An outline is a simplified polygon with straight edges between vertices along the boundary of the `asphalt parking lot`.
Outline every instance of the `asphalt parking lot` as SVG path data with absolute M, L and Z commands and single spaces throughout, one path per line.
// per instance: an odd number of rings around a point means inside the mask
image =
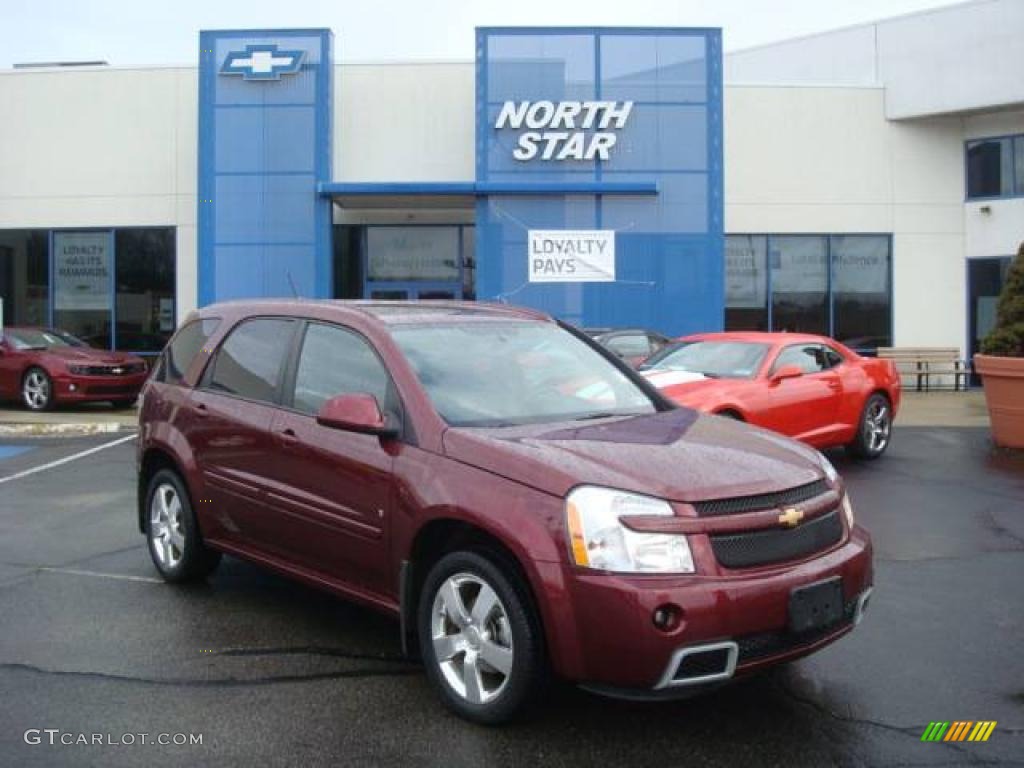
M 890 452 L 875 464 L 854 464 L 840 452 L 831 455 L 850 487 L 859 519 L 873 532 L 876 548 L 876 591 L 866 620 L 852 635 L 808 659 L 702 697 L 674 703 L 638 704 L 603 699 L 560 685 L 528 722 L 496 730 L 466 724 L 440 708 L 419 669 L 400 658 L 396 626 L 390 620 L 228 558 L 207 585 L 176 589 L 157 580 L 135 522 L 132 438 L 42 471 L 31 470 L 113 442 L 114 437 L 0 440 L 0 766 L 237 764 L 513 766 L 836 765 L 1024 765 L 1024 457 L 992 450 L 985 429 L 898 427 Z M 25 743 L 29 728 L 125 741 L 124 734 L 202 734 L 202 745 L 95 744 Z M 998 721 L 987 743 L 921 742 L 922 731 L 933 720 Z

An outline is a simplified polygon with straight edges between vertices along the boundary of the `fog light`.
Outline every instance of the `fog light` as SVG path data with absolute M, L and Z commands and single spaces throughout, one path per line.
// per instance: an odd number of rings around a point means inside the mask
M 77 390 L 77 385 L 71 382 L 68 386 L 69 391 L 73 392 Z
M 668 632 L 677 628 L 681 623 L 683 611 L 680 607 L 674 604 L 663 604 L 655 609 L 652 618 L 655 627 L 661 631 Z

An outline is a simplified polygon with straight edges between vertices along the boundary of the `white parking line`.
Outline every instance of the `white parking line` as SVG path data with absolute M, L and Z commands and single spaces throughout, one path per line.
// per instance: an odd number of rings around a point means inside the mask
M 63 458 L 58 460 L 34 467 L 28 469 L 5 477 L 0 477 L 0 484 L 28 476 L 69 463 L 76 460 L 96 453 L 103 450 L 135 439 L 136 435 L 132 434 Z
M 150 583 L 163 583 L 163 580 L 158 578 L 106 573 L 84 570 L 67 568 L 51 567 L 38 567 L 39 571 L 69 575 L 84 576 Z

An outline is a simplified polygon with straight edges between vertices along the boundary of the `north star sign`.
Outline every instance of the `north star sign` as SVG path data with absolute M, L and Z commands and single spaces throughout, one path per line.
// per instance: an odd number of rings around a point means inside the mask
M 557 101 L 505 101 L 494 124 L 497 130 L 508 128 L 516 130 L 528 129 L 519 135 L 517 145 L 512 154 L 517 161 L 539 160 L 546 161 L 609 159 L 609 153 L 617 140 L 616 132 L 625 126 L 633 106 L 633 101 Z
M 219 73 L 229 75 L 236 74 L 241 76 L 246 80 L 279 80 L 281 75 L 297 73 L 301 68 L 305 55 L 304 50 L 279 50 L 277 44 L 249 44 L 244 51 L 229 52 Z

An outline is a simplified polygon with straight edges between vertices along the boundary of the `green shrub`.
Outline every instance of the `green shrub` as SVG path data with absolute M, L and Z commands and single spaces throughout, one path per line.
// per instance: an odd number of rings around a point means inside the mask
M 997 306 L 996 324 L 993 330 L 981 343 L 982 354 L 1006 357 L 1024 357 L 1024 242 L 1022 242 L 1016 256 L 1009 269 Z

